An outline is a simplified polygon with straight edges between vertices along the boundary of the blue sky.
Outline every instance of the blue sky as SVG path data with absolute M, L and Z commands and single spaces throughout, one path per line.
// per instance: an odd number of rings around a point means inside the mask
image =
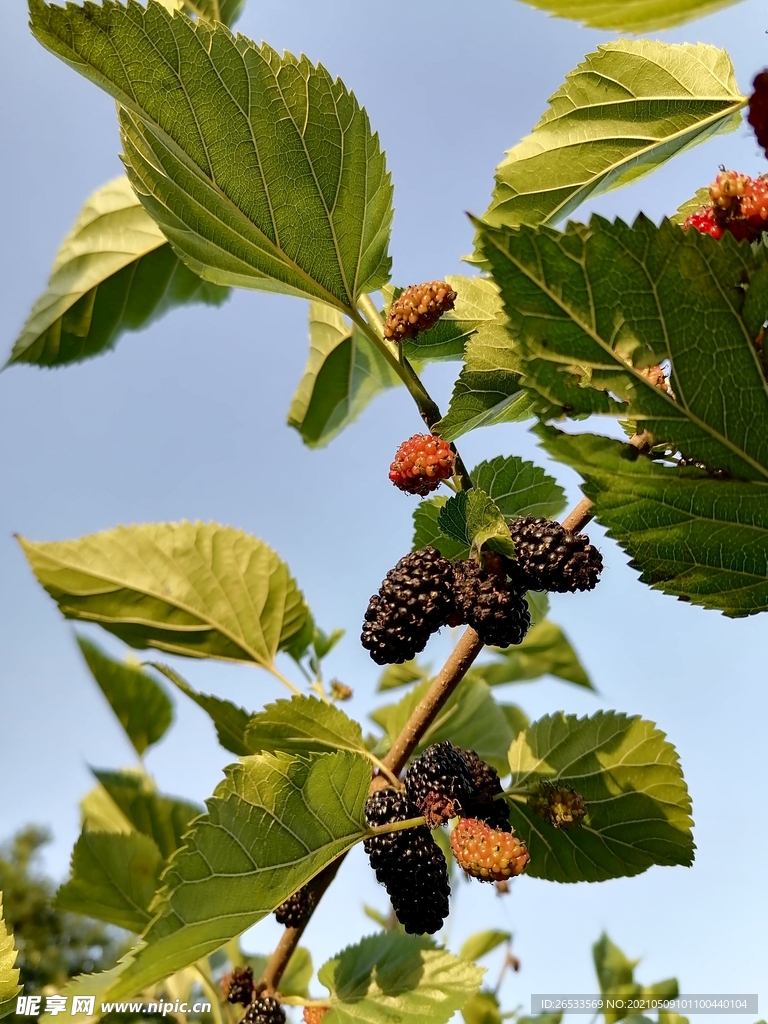
M 0 751 L 0 836 L 32 820 L 54 829 L 46 867 L 63 878 L 79 827 L 77 802 L 92 785 L 88 768 L 130 765 L 131 752 L 79 657 L 70 627 L 32 578 L 12 533 L 38 540 L 71 538 L 124 523 L 200 518 L 240 526 L 269 542 L 288 562 L 323 627 L 348 629 L 328 668 L 356 690 L 350 711 L 362 720 L 375 703 L 376 670 L 356 640 L 366 602 L 386 571 L 410 546 L 412 503 L 389 484 L 385 473 L 398 443 L 421 426 L 404 390 L 380 397 L 355 427 L 318 453 L 306 450 L 284 419 L 306 357 L 306 305 L 300 301 L 240 291 L 219 311 L 197 307 L 173 314 L 143 333 L 125 336 L 114 353 L 58 372 L 16 367 L 0 375 L 0 628 L 3 741 Z M 594 594 L 554 598 L 552 617 L 567 630 L 596 682 L 598 697 L 550 680 L 507 692 L 533 717 L 558 709 L 581 714 L 609 707 L 653 719 L 677 746 L 694 800 L 697 861 L 691 870 L 654 868 L 638 878 L 595 885 L 561 886 L 523 878 L 505 900 L 482 886 L 460 890 L 448 937 L 452 948 L 478 927 L 505 927 L 512 931 L 523 969 L 504 986 L 505 1006 L 526 1005 L 532 991 L 588 992 L 595 987 L 589 947 L 604 928 L 632 957 L 643 957 L 638 976 L 646 983 L 677 974 L 684 992 L 759 992 L 768 1010 L 765 853 L 768 825 L 763 809 L 765 725 L 768 715 L 763 618 L 732 621 L 651 592 L 637 581 L 622 552 L 593 527 L 607 564 L 604 580 Z M 395 181 L 394 280 L 403 284 L 467 271 L 459 258 L 471 248 L 472 230 L 464 211 L 483 212 L 502 153 L 531 128 L 567 72 L 609 35 L 549 18 L 512 0 L 363 3 L 347 0 L 251 0 L 238 28 L 249 36 L 322 62 L 356 92 L 381 136 Z M 88 193 L 121 172 L 112 101 L 40 48 L 28 34 L 23 0 L 6 0 L 0 51 L 0 191 L 3 201 L 0 289 L 0 336 L 6 353 L 47 277 L 52 257 Z M 721 163 L 755 175 L 768 169 L 747 126 L 709 142 L 629 189 L 607 195 L 581 211 L 631 218 L 641 209 L 657 220 L 711 180 Z M 179 702 L 176 726 L 147 761 L 164 791 L 201 800 L 211 792 L 227 759 L 200 710 Z M 358 905 L 387 903 L 358 850 L 335 882 L 336 897 L 322 905 L 307 937 L 318 963 L 372 929 Z M 751 0 L 660 38 L 715 43 L 731 52 L 742 91 L 767 61 L 765 4 Z M 254 708 L 283 694 L 259 669 L 188 662 L 178 666 L 194 684 Z M 460 444 L 466 463 L 513 452 L 548 465 L 523 424 L 478 431 Z M 429 368 L 426 382 L 445 405 L 457 365 Z M 248 934 L 249 948 L 268 952 L 280 931 L 268 920 Z M 573 473 L 552 467 L 574 503 L 579 493 Z M 447 651 L 448 639 L 440 636 L 427 650 L 435 665 Z M 115 653 L 122 647 L 108 637 L 96 637 Z

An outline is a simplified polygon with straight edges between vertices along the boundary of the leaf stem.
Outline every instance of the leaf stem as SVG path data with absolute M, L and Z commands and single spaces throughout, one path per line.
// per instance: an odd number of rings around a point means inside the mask
M 395 788 L 399 788 L 401 785 L 399 780 L 382 761 L 374 755 L 369 753 L 368 756 L 372 764 L 384 775 L 388 778 L 390 782 Z
M 388 341 L 384 337 L 382 319 L 370 295 L 362 295 L 359 300 L 359 309 L 366 315 L 361 317 L 359 312 L 352 314 L 352 320 L 388 361 L 412 396 L 422 418 L 430 432 L 442 417 L 439 407 L 432 398 L 416 372 L 404 354 L 402 346 Z M 462 489 L 471 489 L 473 485 L 470 475 L 454 444 L 450 445 L 456 457 L 455 462 L 456 475 Z
M 269 666 L 269 670 L 276 679 L 282 683 L 295 695 L 304 696 L 303 692 L 290 680 L 273 664 Z

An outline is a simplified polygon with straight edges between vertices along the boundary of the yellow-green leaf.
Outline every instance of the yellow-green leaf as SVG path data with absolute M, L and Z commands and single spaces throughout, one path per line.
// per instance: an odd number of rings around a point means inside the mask
M 239 530 L 215 524 L 183 523 L 123 527 L 71 541 L 40 543 L 19 540 L 38 579 L 68 618 L 95 622 L 136 648 L 154 647 L 174 654 L 252 662 L 269 667 L 278 651 L 289 647 L 304 625 L 309 611 L 287 567 L 266 544 Z

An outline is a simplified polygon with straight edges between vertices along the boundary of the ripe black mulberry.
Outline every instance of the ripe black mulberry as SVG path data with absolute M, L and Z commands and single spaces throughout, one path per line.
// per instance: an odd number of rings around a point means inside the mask
M 380 665 L 400 663 L 410 660 L 424 648 L 431 634 L 447 622 L 454 608 L 452 562 L 442 557 L 433 547 L 426 547 L 401 558 L 394 568 L 388 572 L 377 594 L 372 597 L 365 615 L 361 641 L 375 662 Z
M 469 767 L 461 751 L 448 740 L 432 745 L 411 763 L 405 774 L 404 781 L 408 797 L 426 819 L 428 826 L 435 827 L 463 812 L 475 795 L 475 788 Z
M 475 629 L 484 644 L 503 648 L 521 643 L 530 628 L 530 613 L 523 589 L 517 582 L 511 584 L 504 575 L 484 568 L 471 558 L 470 560 L 454 563 L 454 579 L 455 621 L 468 624 Z
M 525 589 L 563 593 L 590 590 L 596 586 L 603 567 L 602 555 L 585 534 L 575 534 L 565 530 L 559 523 L 538 517 L 527 516 L 519 518 L 510 524 L 510 533 L 515 546 L 515 563 L 516 577 Z
M 431 934 L 439 930 L 448 914 L 450 890 L 446 859 L 425 825 L 415 828 L 377 835 L 364 841 L 364 847 L 379 882 L 385 886 L 397 918 L 408 934 Z M 366 804 L 366 817 L 370 826 L 379 826 L 418 817 L 419 812 L 406 795 L 390 787 L 371 794 Z

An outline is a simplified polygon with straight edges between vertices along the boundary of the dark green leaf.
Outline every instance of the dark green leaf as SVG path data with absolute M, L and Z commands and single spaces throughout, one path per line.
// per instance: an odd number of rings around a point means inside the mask
M 142 329 L 175 307 L 196 302 L 219 306 L 227 297 L 230 289 L 203 281 L 180 261 L 151 217 L 145 212 L 125 176 L 102 187 L 89 198 L 56 256 L 47 289 L 37 300 L 14 346 L 7 363 L 29 363 L 50 367 L 81 361 L 112 348 L 125 331 Z
M 279 700 L 267 706 L 264 711 L 251 717 L 245 738 L 250 753 L 268 752 L 273 753 L 283 752 L 304 755 L 344 750 L 368 756 L 359 723 L 351 719 L 339 708 L 312 697 L 295 696 L 288 700 Z
M 223 28 L 174 16 L 153 0 L 146 7 L 110 2 L 61 8 L 30 0 L 32 31 L 41 43 L 117 100 L 128 176 L 144 205 L 191 269 L 215 283 L 263 288 L 315 298 L 348 311 L 355 308 L 358 295 L 375 290 L 387 281 L 390 263 L 387 251 L 392 209 L 392 188 L 379 142 L 353 95 L 324 69 L 250 41 Z
M 96 622 L 136 648 L 154 647 L 174 654 L 253 662 L 269 668 L 278 650 L 287 649 L 304 628 L 309 611 L 287 567 L 266 544 L 232 527 L 184 522 L 124 527 L 66 542 L 38 543 L 19 540 L 38 579 L 68 618 Z
M 288 424 L 297 429 L 308 446 L 314 448 L 323 447 L 343 429 L 356 420 L 363 410 L 377 394 L 402 383 L 396 372 L 374 345 L 362 332 L 347 322 L 338 310 L 323 303 L 311 302 L 309 316 L 310 338 L 310 353 L 303 377 L 293 398 L 288 416 Z
M 364 807 L 370 782 L 370 762 L 364 758 L 344 751 L 308 759 L 266 754 L 246 757 L 226 770 L 226 778 L 207 802 L 208 814 L 198 821 L 184 848 L 171 862 L 163 878 L 165 895 L 143 941 L 106 992 L 105 999 L 123 999 L 207 955 L 266 916 L 290 895 L 365 836 Z
M 768 609 L 768 483 L 716 479 L 693 467 L 681 469 L 666 467 L 639 455 L 634 448 L 596 435 L 565 435 L 551 429 L 540 433 L 550 454 L 582 473 L 585 493 L 595 502 L 596 517 L 629 554 L 632 566 L 640 572 L 642 581 L 657 589 L 734 617 L 743 616 Z
M 506 519 L 529 515 L 555 519 L 566 506 L 565 493 L 556 480 L 535 464 L 516 456 L 498 456 L 492 460 L 482 462 L 472 470 L 471 475 L 475 486 L 486 492 L 494 501 Z
M 533 625 L 521 644 L 496 653 L 496 658 L 492 661 L 474 666 L 473 670 L 490 686 L 494 686 L 540 678 L 541 676 L 550 675 L 589 689 L 593 686 L 575 651 L 560 627 L 548 620 L 544 620 Z
M 533 812 L 527 803 L 510 802 L 510 820 L 519 836 L 527 842 L 531 858 L 527 873 L 536 877 L 562 882 L 595 881 L 638 874 L 653 865 L 691 865 L 694 854 L 690 815 L 691 803 L 675 749 L 652 723 L 614 712 L 600 712 L 586 719 L 560 713 L 542 718 L 517 737 L 508 753 L 515 789 L 530 790 L 540 782 L 558 780 L 575 788 L 586 799 L 587 815 L 582 826 L 567 830 L 557 829 Z
M 473 749 L 504 776 L 508 772 L 507 755 L 514 733 L 504 711 L 494 698 L 488 686 L 480 679 L 471 677 L 465 679 L 456 689 L 419 744 L 417 752 L 429 745 L 447 739 L 460 747 Z M 426 680 L 406 695 L 396 704 L 378 708 L 370 717 L 384 729 L 390 744 L 394 741 L 429 688 L 430 680 Z
M 511 340 L 525 364 L 524 382 L 538 390 L 550 413 L 577 416 L 599 412 L 622 416 L 689 457 L 743 479 L 768 481 L 768 432 L 758 428 L 768 417 L 768 388 L 753 341 L 762 320 L 750 312 L 751 326 L 743 319 L 745 282 L 768 265 L 768 248 L 737 243 L 728 233 L 720 241 L 666 222 L 659 228 L 641 216 L 633 227 L 595 217 L 588 226 L 570 224 L 564 235 L 547 228 L 502 231 L 483 228 L 483 243 L 507 307 Z M 653 384 L 641 371 L 668 359 L 672 366 L 674 395 Z M 768 297 L 761 280 L 753 305 L 765 315 Z
M 568 217 L 583 201 L 642 177 L 678 153 L 720 132 L 737 128 L 745 101 L 738 89 L 731 60 L 726 52 L 705 44 L 671 44 L 654 41 L 621 39 L 601 45 L 567 76 L 563 85 L 551 98 L 549 108 L 530 134 L 511 149 L 497 169 L 492 203 L 482 218 L 495 227 L 554 222 Z
M 252 753 L 245 741 L 245 734 L 252 715 L 246 710 L 216 696 L 203 694 L 193 689 L 183 677 L 170 667 L 160 663 L 150 663 L 153 668 L 160 672 L 207 713 L 214 724 L 219 742 L 223 748 L 239 756 Z
M 414 528 L 413 549 L 417 550 L 429 545 L 434 546 L 443 556 L 453 560 L 467 558 L 469 554 L 469 545 L 464 534 L 460 540 L 443 532 L 439 524 L 439 518 L 442 510 L 449 500 L 447 496 L 439 496 L 422 501 L 413 512 L 414 519 Z
M 364 939 L 324 964 L 318 972 L 318 979 L 330 992 L 330 1012 L 325 1018 L 328 1024 L 395 1024 L 445 1024 L 479 988 L 483 972 L 474 965 L 454 956 L 443 949 L 436 949 L 430 939 L 391 932 L 378 934 Z
M 465 363 L 455 384 L 448 411 L 433 429 L 447 440 L 453 441 L 473 429 L 508 422 L 518 422 L 533 416 L 534 398 L 520 383 L 521 364 L 516 354 L 509 344 L 505 319 L 469 339 L 465 352 Z
M 97 645 L 81 636 L 76 636 L 77 642 L 91 672 L 139 756 L 150 746 L 162 739 L 173 720 L 173 705 L 163 688 L 139 667 L 112 659 Z
M 514 557 L 514 546 L 510 537 L 509 529 L 500 509 L 489 495 L 480 488 L 476 487 L 468 491 L 462 491 L 448 500 L 440 510 L 438 517 L 438 526 L 443 533 L 459 543 L 465 544 L 473 551 L 479 551 L 486 546 L 510 557 Z
M 113 802 L 133 828 L 154 840 L 163 857 L 167 859 L 184 844 L 184 838 L 189 831 L 190 823 L 203 812 L 203 808 L 187 801 L 158 794 L 150 778 L 142 773 L 127 771 L 117 772 L 94 770 L 94 775 Z
M 140 934 L 151 920 L 149 907 L 160 884 L 160 875 L 165 864 L 162 856 L 154 840 L 139 832 L 95 832 L 85 829 L 73 849 L 70 879 L 58 889 L 55 902 L 59 908 L 92 917 Z

